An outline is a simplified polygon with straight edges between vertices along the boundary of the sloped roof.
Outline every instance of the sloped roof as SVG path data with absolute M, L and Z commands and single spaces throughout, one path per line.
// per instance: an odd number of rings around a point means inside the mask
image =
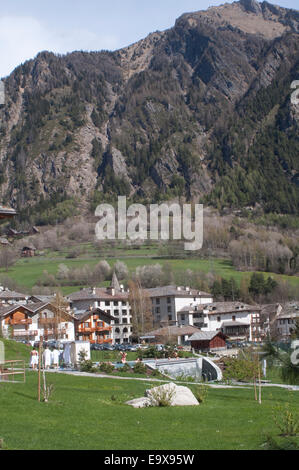
M 14 209 L 7 207 L 1 206 L 0 204 L 0 218 L 7 218 L 12 217 L 16 215 L 16 211 Z
M 7 289 L 0 291 L 0 300 L 13 300 L 15 299 L 20 300 L 24 300 L 29 296 L 27 296 L 24 294 L 9 290 L 5 290 Z
M 224 339 L 225 337 L 225 335 L 220 331 L 200 331 L 196 333 L 190 338 L 190 341 L 205 341 L 205 340 L 209 341 L 213 339 L 215 337 L 219 335 L 221 335 Z
M 199 305 L 198 308 L 199 311 L 208 310 L 208 315 L 214 315 L 227 313 L 252 312 L 256 312 L 261 310 L 261 307 L 257 305 L 249 305 L 242 302 L 214 302 L 214 303 L 202 305 Z
M 150 297 L 162 297 L 166 296 L 171 297 L 188 297 L 192 298 L 199 297 L 211 297 L 213 296 L 209 293 L 204 292 L 200 291 L 194 289 L 186 290 L 188 288 L 172 285 L 168 285 L 170 286 L 165 286 L 147 289 L 146 291 L 147 291 Z
M 76 322 L 81 323 L 83 322 L 91 316 L 94 315 L 99 315 L 101 319 L 103 319 L 106 323 L 106 321 L 110 323 L 113 320 L 115 320 L 115 317 L 114 317 L 108 313 L 99 308 L 97 308 L 95 309 L 87 310 L 87 311 L 79 315 L 75 315 L 75 318 Z
M 87 288 L 71 294 L 66 297 L 71 301 L 82 301 L 86 300 L 97 301 L 114 301 L 119 300 L 128 301 L 129 296 L 128 292 L 123 292 L 115 291 L 115 295 L 111 295 L 113 293 L 105 288 Z
M 0 308 L 0 318 L 12 313 L 18 310 L 23 310 L 34 315 L 35 314 L 46 308 L 50 310 L 56 310 L 56 308 L 52 303 L 48 302 L 37 302 L 33 303 L 34 302 L 27 304 L 16 304 L 9 307 Z M 64 316 L 69 318 L 74 319 L 70 312 L 65 311 L 63 308 L 61 311 Z
M 173 326 L 165 327 L 152 331 L 143 335 L 143 337 L 147 337 L 172 336 L 176 336 L 191 335 L 199 331 L 201 331 L 197 328 L 192 326 L 186 325 L 188 326 L 183 326 L 181 327 L 177 326 Z

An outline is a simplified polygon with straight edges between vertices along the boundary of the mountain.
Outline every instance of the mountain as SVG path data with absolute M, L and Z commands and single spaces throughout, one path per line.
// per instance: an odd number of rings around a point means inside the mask
M 240 207 L 260 205 L 268 212 L 299 213 L 299 176 L 298 105 L 291 104 L 291 83 L 299 78 L 299 12 L 252 0 L 241 1 L 182 15 L 171 29 L 153 34 L 131 46 L 114 52 L 74 52 L 64 56 L 42 51 L 36 58 L 18 66 L 6 80 L 6 105 L 0 108 L 0 177 L 2 201 L 22 210 L 41 210 L 74 198 L 84 205 L 92 205 L 116 194 L 133 196 L 137 199 L 160 200 L 181 196 L 221 207 Z

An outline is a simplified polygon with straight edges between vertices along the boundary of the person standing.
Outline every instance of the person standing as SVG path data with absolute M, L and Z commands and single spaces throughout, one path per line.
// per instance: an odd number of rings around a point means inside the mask
M 57 369 L 59 368 L 59 364 L 60 352 L 59 350 L 55 348 L 52 352 L 52 363 L 54 368 Z
M 52 355 L 50 350 L 47 345 L 45 351 L 44 349 L 43 358 L 44 368 L 46 369 L 50 369 L 51 363 L 51 355 Z
M 34 348 L 31 352 L 31 357 L 30 364 L 33 370 L 36 370 L 38 365 L 38 351 Z

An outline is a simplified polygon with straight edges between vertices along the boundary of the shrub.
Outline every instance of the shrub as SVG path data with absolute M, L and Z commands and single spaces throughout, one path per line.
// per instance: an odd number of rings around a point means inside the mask
M 206 385 L 202 384 L 198 385 L 197 385 L 194 390 L 194 394 L 199 403 L 204 403 L 205 399 L 206 400 L 208 393 L 208 388 Z
M 104 362 L 104 363 L 101 364 L 99 368 L 101 372 L 103 372 L 109 374 L 113 372 L 114 370 L 114 366 L 113 364 Z
M 93 362 L 90 360 L 86 360 L 87 352 L 83 350 L 82 349 L 79 353 L 79 368 L 81 372 L 91 372 L 93 368 Z
M 160 407 L 169 407 L 172 405 L 172 401 L 175 393 L 175 388 L 169 385 L 167 386 L 157 387 L 152 389 L 150 392 L 149 396 L 150 404 L 149 406 Z
M 278 404 L 273 410 L 273 419 L 281 434 L 280 435 L 284 437 L 293 437 L 299 435 L 299 414 L 294 411 L 290 409 L 289 403 L 287 403 L 283 406 Z
M 141 363 L 136 363 L 133 369 L 134 373 L 139 374 L 146 374 L 147 369 L 145 365 L 144 364 L 140 362 Z

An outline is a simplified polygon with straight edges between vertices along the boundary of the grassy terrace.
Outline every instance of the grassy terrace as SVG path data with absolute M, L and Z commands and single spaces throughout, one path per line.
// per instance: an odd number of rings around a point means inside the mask
M 151 247 L 143 247 L 138 250 L 131 250 L 115 249 L 106 255 L 101 256 L 94 250 L 90 244 L 82 245 L 85 251 L 81 256 L 75 259 L 67 259 L 68 251 L 56 252 L 50 251 L 46 252 L 45 256 L 26 259 L 20 259 L 7 273 L 4 269 L 0 269 L 0 274 L 7 276 L 26 288 L 32 288 L 46 271 L 50 274 L 56 274 L 60 264 L 65 264 L 71 269 L 79 268 L 88 265 L 92 268 L 100 261 L 106 258 L 112 267 L 117 259 L 125 262 L 132 273 L 139 266 L 159 263 L 163 265 L 167 263 L 178 277 L 186 270 L 190 269 L 195 272 L 201 271 L 206 274 L 210 272 L 227 279 L 233 277 L 239 284 L 243 278 L 249 278 L 252 273 L 237 271 L 228 260 L 222 259 L 202 259 L 198 258 L 176 259 L 167 259 L 159 256 L 156 250 Z M 271 274 L 276 278 L 282 281 L 287 281 L 294 285 L 299 287 L 299 277 Z M 77 290 L 85 286 L 64 286 L 62 290 L 64 294 L 68 294 Z M 265 275 L 271 275 L 269 272 Z
M 253 391 L 242 389 L 210 389 L 206 402 L 198 407 L 153 408 L 136 410 L 124 404 L 129 399 L 142 396 L 150 384 L 136 381 L 74 377 L 63 375 L 48 375 L 48 382 L 54 384 L 54 392 L 49 403 L 38 403 L 36 399 L 37 383 L 37 374 L 32 372 L 27 375 L 27 384 L 1 384 L 0 389 L 0 438 L 4 440 L 4 449 L 101 449 L 105 450 L 154 449 L 188 449 L 192 450 L 213 449 L 231 449 L 235 450 L 256 449 L 262 450 L 267 434 L 277 439 L 279 432 L 274 425 L 272 416 L 274 403 L 282 404 L 291 400 L 292 409 L 299 411 L 299 393 L 294 393 L 291 397 L 289 391 L 278 389 L 264 389 L 263 394 L 263 403 L 259 406 L 253 399 Z
M 299 413 L 299 393 L 276 388 L 263 388 L 263 402 L 261 406 L 253 401 L 253 389 L 209 389 L 206 401 L 198 407 L 151 408 L 136 410 L 124 404 L 127 400 L 143 396 L 146 389 L 152 386 L 150 381 L 119 380 L 111 378 L 79 377 L 56 374 L 47 374 L 48 384 L 53 384 L 54 391 L 48 403 L 37 403 L 37 372 L 28 372 L 26 384 L 0 384 L 0 440 L 3 439 L 4 449 L 31 450 L 43 449 L 128 450 L 168 450 L 195 450 L 222 449 L 243 450 L 264 449 L 267 435 L 281 442 L 280 432 L 273 422 L 274 406 L 289 403 L 293 412 Z M 22 359 L 29 360 L 29 347 L 10 341 L 5 341 L 6 359 Z M 299 445 L 299 436 L 293 440 Z

